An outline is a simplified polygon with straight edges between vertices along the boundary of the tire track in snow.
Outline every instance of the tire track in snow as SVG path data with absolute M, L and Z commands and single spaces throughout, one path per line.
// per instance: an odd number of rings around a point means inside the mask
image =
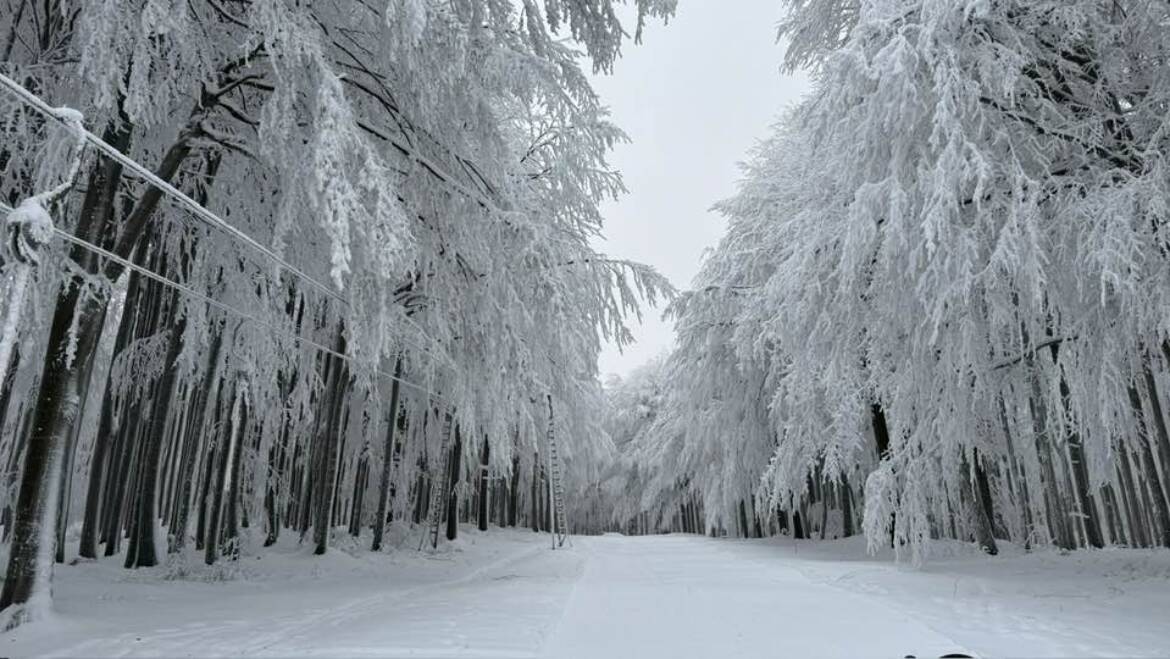
M 55 651 L 47 656 L 218 656 L 262 655 L 275 646 L 285 646 L 282 655 L 289 654 L 288 643 L 326 627 L 340 628 L 347 621 L 359 615 L 397 604 L 423 593 L 454 588 L 480 580 L 493 572 L 525 561 L 548 549 L 541 544 L 532 546 L 476 568 L 456 578 L 418 584 L 399 589 L 388 588 L 371 595 L 343 601 L 340 605 L 317 605 L 288 614 L 268 616 L 261 615 L 242 620 L 228 619 L 195 621 L 178 627 L 172 624 L 145 632 L 129 632 L 90 640 Z M 304 588 L 305 598 L 312 598 L 312 588 Z

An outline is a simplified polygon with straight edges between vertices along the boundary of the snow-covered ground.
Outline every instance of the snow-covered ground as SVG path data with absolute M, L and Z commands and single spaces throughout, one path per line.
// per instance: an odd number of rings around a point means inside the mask
M 431 657 L 783 657 L 810 656 L 935 657 L 955 650 L 983 656 L 1170 656 L 1170 552 L 1115 550 L 1061 554 L 1046 552 L 1025 555 L 1010 547 L 998 558 L 985 557 L 955 545 L 919 570 L 893 564 L 887 556 L 867 557 L 859 539 L 822 543 L 781 540 L 743 541 L 684 536 L 574 538 L 571 550 L 550 552 L 546 538 L 527 531 L 493 531 L 485 535 L 467 527 L 458 542 L 433 555 L 415 551 L 409 538 L 400 538 L 397 551 L 373 555 L 356 545 L 318 558 L 290 542 L 227 571 L 206 569 L 192 557 L 191 567 L 125 571 L 114 560 L 57 567 L 55 618 L 0 636 L 0 655 L 137 656 L 267 655 Z

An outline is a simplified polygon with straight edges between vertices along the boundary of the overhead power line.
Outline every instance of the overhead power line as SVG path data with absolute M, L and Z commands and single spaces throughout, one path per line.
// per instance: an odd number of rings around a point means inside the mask
M 112 252 L 54 226 L 53 232 L 68 242 L 118 263 L 127 268 L 163 285 L 193 297 L 217 309 L 258 325 L 289 340 L 311 347 L 351 364 L 356 363 L 353 358 L 306 337 L 301 336 L 216 299 L 128 260 Z M 379 376 L 424 393 L 438 401 L 451 402 L 423 386 L 394 375 L 375 369 Z M 11 211 L 0 202 L 0 210 Z
M 71 131 L 80 132 L 80 137 L 99 151 L 134 172 L 146 181 L 177 201 L 200 219 L 250 246 L 275 262 L 289 272 L 330 297 L 345 304 L 346 300 L 337 292 L 318 281 L 220 217 L 96 135 L 82 126 L 75 125 L 64 118 L 59 110 L 54 108 L 11 78 L 0 72 L 0 85 L 21 101 L 44 116 Z
M 28 106 L 67 130 L 74 132 L 99 151 L 132 171 L 165 194 L 173 198 L 202 221 L 225 232 L 230 236 L 245 243 L 290 273 L 348 309 L 351 305 L 341 294 L 309 275 L 170 184 L 84 127 L 66 119 L 61 112 L 8 76 L 0 72 L 0 86 Z M 431 357 L 437 358 L 430 348 L 400 338 Z M 422 328 L 407 316 L 408 322 L 421 332 Z M 12 209 L 0 203 L 0 207 L 7 208 L 9 213 Z

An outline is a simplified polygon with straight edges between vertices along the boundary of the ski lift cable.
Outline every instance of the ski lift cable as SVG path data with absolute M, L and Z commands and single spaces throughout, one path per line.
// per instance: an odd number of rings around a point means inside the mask
M 300 336 L 213 298 L 181 283 L 177 282 L 121 257 L 103 248 L 54 226 L 53 232 L 68 242 L 118 263 L 125 267 L 159 283 L 191 296 L 222 311 L 252 322 L 268 330 L 298 343 L 309 346 L 351 364 L 356 363 L 353 358 L 306 337 Z M 422 385 L 412 382 L 400 377 L 375 369 L 375 373 L 379 376 L 424 393 L 438 401 L 451 402 Z M 0 210 L 5 210 L 1 202 Z
M 301 270 L 170 184 L 84 127 L 75 125 L 62 116 L 58 110 L 8 76 L 0 72 L 0 85 L 25 104 L 68 130 L 80 133 L 80 137 L 110 158 L 117 161 L 137 174 L 144 180 L 177 201 L 199 219 L 225 232 L 230 236 L 245 243 L 276 263 L 293 275 L 349 309 L 350 304 L 341 294 Z M 433 356 L 430 349 L 417 344 L 411 345 Z M 422 331 L 415 321 L 408 318 L 409 322 Z

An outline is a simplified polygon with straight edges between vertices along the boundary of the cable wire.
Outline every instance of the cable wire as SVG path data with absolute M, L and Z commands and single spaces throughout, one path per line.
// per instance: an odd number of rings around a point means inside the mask
M 314 348 L 349 363 L 354 364 L 353 358 L 312 340 L 287 331 L 282 328 L 215 299 L 181 283 L 177 282 L 117 255 L 112 252 L 54 226 L 53 232 L 65 240 L 105 258 L 109 259 L 152 280 L 186 294 L 220 310 L 251 322 L 291 340 Z M 423 386 L 396 376 L 374 369 L 377 375 L 427 394 L 438 401 L 451 402 Z
M 59 111 L 6 75 L 0 73 L 0 84 L 20 100 L 46 117 L 55 121 L 71 131 L 80 131 L 80 136 L 99 151 L 133 171 L 149 183 L 178 201 L 196 216 L 211 225 L 219 228 L 235 238 L 244 242 L 269 258 L 294 275 L 336 300 L 345 303 L 345 299 L 331 288 L 321 283 L 284 259 L 274 252 L 218 216 L 173 186 L 84 127 L 75 125 L 64 118 Z
M 242 241 L 279 265 L 290 273 L 328 296 L 348 309 L 351 305 L 341 294 L 301 270 L 170 184 L 84 127 L 69 121 L 55 108 L 8 76 L 0 72 L 0 85 L 25 104 L 72 132 L 79 132 L 81 137 L 103 154 L 117 161 L 137 174 L 147 182 L 174 199 L 203 221 L 226 232 L 230 236 Z M 438 359 L 431 349 L 412 343 L 413 347 L 434 358 Z M 422 328 L 407 316 L 407 320 L 421 332 Z M 13 210 L 0 202 L 0 208 L 6 208 L 6 214 Z

